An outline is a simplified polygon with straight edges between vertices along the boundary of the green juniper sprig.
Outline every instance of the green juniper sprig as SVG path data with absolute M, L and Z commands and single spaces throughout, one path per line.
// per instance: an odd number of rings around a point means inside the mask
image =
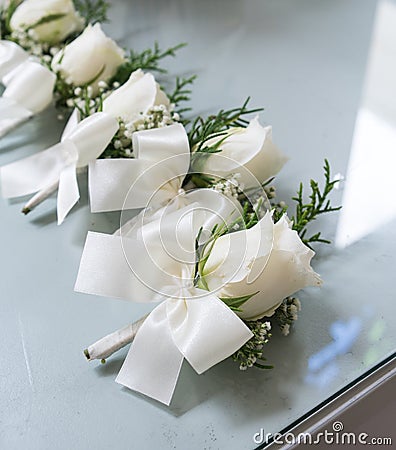
M 94 24 L 98 22 L 103 23 L 108 22 L 108 11 L 110 4 L 105 0 L 74 0 L 74 5 L 80 16 L 84 18 L 86 24 L 90 23 Z
M 138 69 L 155 72 L 162 74 L 166 74 L 167 70 L 160 66 L 160 61 L 168 57 L 175 57 L 178 50 L 186 46 L 186 43 L 182 43 L 164 50 L 162 50 L 156 41 L 153 48 L 146 49 L 140 52 L 132 49 L 130 50 L 125 62 L 119 67 L 116 73 L 110 82 L 110 83 L 117 82 L 121 84 L 127 81 L 132 72 Z
M 293 225 L 293 229 L 297 231 L 301 239 L 306 245 L 310 247 L 310 244 L 315 242 L 330 243 L 330 241 L 321 237 L 321 232 L 318 232 L 308 237 L 307 236 L 307 225 L 313 221 L 316 220 L 319 215 L 326 213 L 340 210 L 342 206 L 333 207 L 329 198 L 328 198 L 331 192 L 339 180 L 335 180 L 331 181 L 330 166 L 328 160 L 325 158 L 324 166 L 325 184 L 323 190 L 321 190 L 317 181 L 311 179 L 310 184 L 311 192 L 309 196 L 309 202 L 305 204 L 303 197 L 303 185 L 301 182 L 296 196 L 292 198 L 297 204 L 295 214 L 291 218 Z
M 192 94 L 191 86 L 197 78 L 197 75 L 193 75 L 189 77 L 176 77 L 175 86 L 174 90 L 168 94 L 168 98 L 176 111 L 177 109 L 178 119 L 185 127 L 190 121 L 183 117 L 185 113 L 191 111 L 192 107 L 185 107 L 181 108 L 180 105 L 183 102 L 189 102 L 191 98 L 191 92 Z
M 206 146 L 207 140 L 217 137 L 226 135 L 227 130 L 234 127 L 239 127 L 246 128 L 249 122 L 245 118 L 246 115 L 262 111 L 264 108 L 259 108 L 251 109 L 247 107 L 251 97 L 248 97 L 245 101 L 242 106 L 226 110 L 220 110 L 216 115 L 211 115 L 205 119 L 200 116 L 193 121 L 188 136 L 190 144 L 190 148 L 194 151 L 199 152 L 213 153 L 221 151 L 218 144 L 214 146 Z
M 245 116 L 251 114 L 262 111 L 264 108 L 248 108 L 250 98 L 249 96 L 242 105 L 242 106 L 225 110 L 220 110 L 217 114 L 211 115 L 206 118 L 199 116 L 192 121 L 189 128 L 188 135 L 189 142 L 192 153 L 191 160 L 192 167 L 197 158 L 208 156 L 211 154 L 221 152 L 221 146 L 232 128 L 246 128 L 249 123 Z M 209 187 L 217 181 L 214 178 L 205 174 L 195 173 L 186 177 L 184 184 L 187 184 L 190 180 L 198 187 Z M 208 145 L 208 141 L 222 136 L 214 145 Z
M 293 230 L 297 231 L 301 239 L 307 246 L 311 247 L 310 244 L 315 242 L 328 243 L 332 242 L 322 238 L 319 232 L 307 237 L 308 225 L 315 220 L 320 215 L 326 213 L 340 210 L 342 206 L 333 207 L 329 198 L 332 191 L 339 180 L 335 180 L 331 181 L 331 175 L 329 162 L 325 158 L 324 167 L 324 171 L 325 183 L 323 189 L 321 190 L 317 181 L 313 180 L 310 181 L 311 192 L 309 196 L 309 202 L 305 203 L 303 198 L 304 188 L 301 182 L 296 196 L 291 199 L 296 202 L 296 208 L 295 215 L 291 216 L 292 226 Z M 276 224 L 284 215 L 288 211 L 289 207 L 284 201 L 276 201 L 276 188 L 271 184 L 275 178 L 272 178 L 262 185 L 272 208 L 273 219 Z

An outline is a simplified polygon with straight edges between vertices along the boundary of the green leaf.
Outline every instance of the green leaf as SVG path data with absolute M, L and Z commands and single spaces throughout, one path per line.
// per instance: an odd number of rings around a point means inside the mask
M 257 292 L 243 296 L 237 297 L 219 297 L 228 307 L 234 311 L 240 312 L 242 311 L 240 307 L 259 292 L 258 290 Z
M 173 92 L 168 95 L 169 101 L 177 107 L 182 102 L 190 101 L 190 98 L 192 91 L 189 86 L 193 84 L 197 77 L 197 74 L 187 78 L 181 77 L 176 77 L 175 87 Z M 183 111 L 185 112 L 191 110 L 191 108 L 184 108 Z M 179 112 L 180 115 L 180 109 Z
M 274 368 L 274 366 L 272 365 L 264 365 L 257 362 L 256 361 L 253 365 L 258 368 L 263 369 L 269 370 Z
M 34 24 L 29 27 L 29 29 L 32 29 L 44 24 L 52 22 L 60 19 L 66 16 L 67 15 L 63 13 L 59 13 L 57 14 L 51 14 L 42 18 Z
M 6 32 L 11 32 L 10 25 L 11 18 L 18 6 L 18 2 L 14 0 L 11 0 L 5 12 L 5 21 L 4 25 L 6 29 Z M 3 30 L 1 30 L 2 32 L 3 35 Z

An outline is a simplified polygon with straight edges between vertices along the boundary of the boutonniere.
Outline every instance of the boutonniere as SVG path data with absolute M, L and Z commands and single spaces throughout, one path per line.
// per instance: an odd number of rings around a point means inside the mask
M 227 357 L 237 354 L 251 340 L 262 339 L 262 346 L 269 336 L 270 326 L 262 317 L 271 317 L 286 297 L 307 286 L 320 286 L 321 280 L 309 265 L 314 252 L 305 246 L 284 217 L 275 225 L 269 212 L 250 229 L 235 229 L 236 224 L 243 225 L 243 218 L 233 204 L 222 199 L 217 202 L 226 205 L 221 211 L 209 212 L 214 205 L 212 197 L 209 202 L 196 202 L 175 211 L 165 210 L 160 216 L 125 236 L 114 236 L 89 233 L 85 246 L 75 289 L 87 293 L 123 298 L 133 301 L 160 302 L 149 315 L 134 325 L 105 338 L 87 349 L 86 354 L 88 359 L 105 358 L 121 346 L 132 341 L 130 350 L 116 381 L 169 405 L 183 359 L 187 360 L 200 374 Z M 262 349 L 256 349 L 255 363 L 264 358 Z M 212 191 L 216 196 L 223 197 L 220 193 Z M 254 331 L 259 323 L 257 336 Z
M 17 197 L 31 193 L 38 192 L 24 207 L 24 213 L 28 212 L 53 192 L 58 190 L 58 197 L 57 208 L 59 225 L 63 221 L 67 214 L 79 198 L 79 193 L 76 175 L 77 171 L 86 167 L 103 154 L 109 146 L 116 145 L 117 138 L 115 136 L 120 127 L 125 128 L 138 122 L 151 108 L 168 101 L 151 74 L 145 74 L 141 71 L 135 71 L 124 85 L 110 94 L 100 105 L 99 111 L 79 121 L 79 110 L 75 111 L 65 129 L 60 143 L 48 149 L 24 159 L 2 167 L 1 172 L 2 193 L 5 198 Z
M 285 202 L 276 202 L 274 189 L 267 179 L 265 186 L 241 162 L 214 152 L 206 152 L 225 177 L 215 180 L 214 174 L 201 172 L 186 175 L 207 182 L 208 188 L 180 189 L 184 175 L 171 161 L 184 155 L 169 134 L 161 134 L 161 129 L 136 132 L 135 137 L 138 148 L 148 144 L 147 153 L 155 155 L 155 148 L 162 155 L 165 148 L 166 158 L 146 167 L 141 183 L 133 181 L 124 202 L 127 210 L 146 192 L 151 192 L 145 209 L 136 217 L 128 221 L 113 235 L 89 233 L 85 244 L 75 289 L 81 292 L 136 301 L 161 302 L 149 315 L 89 346 L 85 352 L 86 358 L 104 360 L 120 348 L 132 342 L 128 356 L 117 378 L 119 383 L 168 404 L 171 399 L 183 358 L 187 359 L 199 374 L 231 355 L 239 364 L 242 371 L 253 366 L 266 368 L 264 345 L 269 341 L 271 326 L 278 324 L 285 336 L 297 318 L 300 305 L 294 294 L 305 286 L 320 286 L 322 282 L 310 265 L 315 252 L 309 246 L 314 242 L 325 242 L 318 233 L 308 237 L 307 226 L 319 214 L 336 210 L 331 206 L 328 196 L 337 181 L 330 181 L 330 171 L 327 161 L 325 167 L 325 186 L 322 192 L 316 182 L 312 182 L 311 204 L 304 203 L 302 187 L 296 199 L 297 205 L 296 214 L 288 219 Z M 259 149 L 264 148 L 261 129 Z M 177 132 L 182 136 L 183 128 L 178 124 Z M 174 156 L 169 156 L 169 148 L 173 148 Z M 156 190 L 151 190 L 155 183 L 159 184 Z M 244 180 L 245 187 L 237 180 Z M 232 169 L 232 177 L 226 168 Z M 164 182 L 166 173 L 170 178 Z

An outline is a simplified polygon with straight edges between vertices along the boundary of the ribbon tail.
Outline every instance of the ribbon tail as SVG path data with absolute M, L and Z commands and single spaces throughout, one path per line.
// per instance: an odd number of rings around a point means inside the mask
M 131 345 L 130 349 L 122 367 L 116 379 L 116 382 L 133 390 L 139 392 L 163 403 L 169 405 L 171 401 L 177 382 L 183 360 L 183 356 L 173 341 L 172 335 L 167 318 L 166 305 L 166 301 L 155 308 L 143 323 Z
M 120 237 L 100 233 L 88 232 L 81 260 L 76 282 L 74 287 L 75 291 L 107 297 L 112 297 L 132 300 L 128 281 L 131 276 L 131 272 L 124 255 L 122 246 L 122 242 Z
M 20 105 L 15 101 L 9 98 L 3 97 L 0 100 L 0 138 L 4 136 L 25 121 L 32 117 L 32 112 Z
M 57 207 L 58 225 L 62 224 L 65 218 L 74 205 L 77 203 L 80 197 L 79 189 L 77 179 L 76 164 L 70 164 L 61 172 L 59 180 L 59 184 L 57 202 Z
M 186 304 L 178 300 L 167 302 L 167 312 L 174 343 L 196 372 L 200 374 L 230 356 L 247 342 L 254 335 L 251 331 L 238 316 L 215 295 L 206 291 L 195 289 L 194 295 L 201 294 L 201 296 L 186 299 Z

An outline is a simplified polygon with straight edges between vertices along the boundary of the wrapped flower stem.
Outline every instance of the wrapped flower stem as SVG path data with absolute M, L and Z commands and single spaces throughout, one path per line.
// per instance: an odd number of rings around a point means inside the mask
M 56 181 L 45 188 L 36 193 L 24 206 L 22 210 L 22 213 L 26 215 L 27 214 L 31 212 L 34 208 L 40 204 L 58 190 L 59 184 L 59 180 Z
M 99 359 L 103 362 L 111 355 L 132 342 L 141 326 L 148 315 L 147 314 L 135 322 L 102 338 L 84 350 L 84 354 L 89 361 Z

